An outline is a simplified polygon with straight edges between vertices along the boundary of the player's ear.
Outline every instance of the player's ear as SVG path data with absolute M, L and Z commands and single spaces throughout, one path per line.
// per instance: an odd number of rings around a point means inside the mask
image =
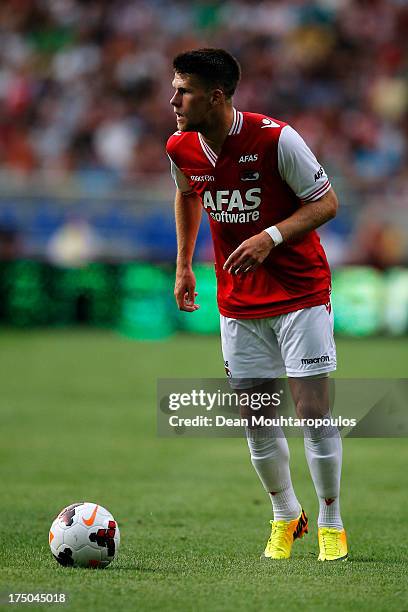
M 211 95 L 211 99 L 210 99 L 213 106 L 216 106 L 223 103 L 225 100 L 225 96 L 224 92 L 220 89 L 217 89 L 213 90 Z

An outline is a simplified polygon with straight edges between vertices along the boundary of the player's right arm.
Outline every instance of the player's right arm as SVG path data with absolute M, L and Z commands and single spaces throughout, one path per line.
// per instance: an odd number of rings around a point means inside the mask
M 202 215 L 202 208 L 199 196 L 195 192 L 184 193 L 177 187 L 175 199 L 175 215 L 177 239 L 177 264 L 174 294 L 179 309 L 188 312 L 193 312 L 199 308 L 199 305 L 195 303 L 196 291 L 195 293 L 196 281 L 192 266 L 193 255 Z

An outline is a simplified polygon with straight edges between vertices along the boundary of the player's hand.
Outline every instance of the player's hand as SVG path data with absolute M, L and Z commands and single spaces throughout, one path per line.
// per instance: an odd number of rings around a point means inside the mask
M 195 299 L 198 294 L 195 292 L 196 282 L 195 276 L 191 267 L 179 268 L 177 268 L 174 292 L 175 297 L 179 310 L 189 312 L 193 312 L 199 309 L 199 305 L 195 303 Z
M 254 271 L 266 258 L 274 246 L 274 242 L 267 232 L 263 231 L 241 243 L 241 245 L 229 256 L 222 268 L 232 274 L 241 274 Z

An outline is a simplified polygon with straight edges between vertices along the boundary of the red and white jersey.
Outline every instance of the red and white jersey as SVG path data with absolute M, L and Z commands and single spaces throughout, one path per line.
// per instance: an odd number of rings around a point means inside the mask
M 312 231 L 295 241 L 285 243 L 275 248 L 254 272 L 241 275 L 232 275 L 222 269 L 227 258 L 244 240 L 289 217 L 300 207 L 323 196 L 331 187 L 326 173 L 298 133 L 286 123 L 258 114 L 242 112 L 234 110 L 233 124 L 218 156 L 197 132 L 175 132 L 168 140 L 166 149 L 171 161 L 171 170 L 177 186 L 185 194 L 193 191 L 198 194 L 208 215 L 214 244 L 218 307 L 223 316 L 240 319 L 269 317 L 327 303 L 330 295 L 330 270 L 317 233 Z

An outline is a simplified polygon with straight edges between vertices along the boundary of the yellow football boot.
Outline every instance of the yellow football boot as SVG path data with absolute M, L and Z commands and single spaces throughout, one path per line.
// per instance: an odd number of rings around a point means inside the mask
M 334 528 L 322 527 L 318 529 L 318 536 L 320 552 L 318 559 L 320 561 L 337 561 L 346 560 L 348 557 L 348 551 L 346 534 L 345 529 L 341 530 Z
M 268 541 L 264 552 L 260 559 L 286 559 L 290 557 L 292 547 L 294 540 L 303 537 L 303 535 L 308 533 L 308 520 L 303 508 L 298 518 L 291 521 L 287 521 L 279 520 L 270 522 L 272 526 L 271 535 Z

